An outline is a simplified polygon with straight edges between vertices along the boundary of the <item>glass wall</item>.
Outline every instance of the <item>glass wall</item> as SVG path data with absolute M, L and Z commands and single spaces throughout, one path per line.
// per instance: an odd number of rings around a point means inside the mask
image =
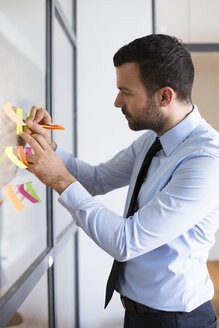
M 21 327 L 24 328 L 48 328 L 48 301 L 47 303 L 48 295 L 47 276 L 45 273 L 43 276 L 25 300 L 9 323 L 8 326 L 16 327 L 22 324 Z
M 73 239 L 70 239 L 66 245 L 62 249 L 57 257 L 57 309 L 58 327 L 63 328 L 72 328 L 72 322 L 75 322 L 75 312 L 71 310 L 75 307 L 75 286 L 74 282 L 76 281 L 74 266 L 75 266 L 74 241 Z
M 57 201 L 58 195 L 38 181 L 25 167 L 22 161 L 22 154 L 32 150 L 18 136 L 18 132 L 22 127 L 23 121 L 33 105 L 47 108 L 52 117 L 52 121 L 65 127 L 64 131 L 55 132 L 53 136 L 57 143 L 71 153 L 76 154 L 76 69 L 76 0 L 61 1 L 55 0 L 0 0 L 0 150 L 0 327 L 11 326 L 16 326 L 22 323 L 22 327 L 41 327 L 78 327 L 77 243 L 77 230 L 70 215 L 61 206 Z
M 1 137 L 0 142 L 0 156 L 2 159 L 0 166 L 0 186 L 1 200 L 6 199 L 0 208 L 0 242 L 1 264 L 0 268 L 1 276 L 0 286 L 2 296 L 40 254 L 46 247 L 46 188 L 30 173 L 24 169 L 19 168 L 7 155 L 4 159 L 5 151 L 5 147 L 12 147 L 12 153 L 16 154 L 19 145 L 23 144 L 21 140 L 16 133 L 16 125 L 5 113 L 2 106 L 4 102 L 10 102 L 13 108 L 23 108 L 23 116 L 25 119 L 25 113 L 29 113 L 32 105 L 45 106 L 45 80 L 46 74 L 45 51 L 46 34 L 45 17 L 45 0 L 33 1 L 20 0 L 22 1 L 0 1 L 1 22 L 0 35 L 0 64 L 1 68 L 0 81 L 0 100 L 2 116 L 0 123 L 1 128 L 0 133 Z M 33 203 L 19 193 L 18 185 L 23 185 L 25 190 L 31 185 L 39 197 L 40 201 Z M 20 212 L 14 205 L 6 195 L 9 185 L 20 201 L 23 208 Z M 39 29 L 36 24 L 31 24 L 35 19 L 39 22 Z

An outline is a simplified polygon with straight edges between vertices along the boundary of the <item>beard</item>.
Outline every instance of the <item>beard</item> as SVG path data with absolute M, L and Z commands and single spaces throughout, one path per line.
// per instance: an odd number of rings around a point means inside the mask
M 157 104 L 152 96 L 148 100 L 147 105 L 139 111 L 138 115 L 135 115 L 135 117 L 129 113 L 126 109 L 122 108 L 122 111 L 124 115 L 126 115 L 130 129 L 134 131 L 138 131 L 148 129 L 153 130 L 158 133 L 158 132 L 162 130 L 165 124 L 166 120 L 164 115 Z

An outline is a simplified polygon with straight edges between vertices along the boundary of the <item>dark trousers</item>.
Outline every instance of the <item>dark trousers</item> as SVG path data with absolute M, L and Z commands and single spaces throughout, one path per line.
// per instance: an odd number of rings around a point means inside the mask
M 125 313 L 124 328 L 217 328 L 217 320 L 214 311 L 210 302 L 206 302 L 194 310 L 190 312 L 168 312 L 164 311 L 157 313 L 151 313 L 141 314 L 130 312 L 126 310 Z

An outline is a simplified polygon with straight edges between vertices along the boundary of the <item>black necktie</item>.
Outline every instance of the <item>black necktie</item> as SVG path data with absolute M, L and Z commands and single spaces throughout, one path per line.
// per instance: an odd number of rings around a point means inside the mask
M 147 172 L 151 163 L 152 159 L 156 154 L 162 147 L 159 138 L 157 137 L 152 145 L 146 154 L 136 180 L 135 186 L 132 195 L 128 211 L 126 217 L 129 217 L 134 214 L 136 206 L 138 194 L 144 179 L 146 178 Z M 103 308 L 106 308 L 112 297 L 116 284 L 119 269 L 121 262 L 114 260 L 113 264 L 108 280 L 106 290 L 105 307 Z

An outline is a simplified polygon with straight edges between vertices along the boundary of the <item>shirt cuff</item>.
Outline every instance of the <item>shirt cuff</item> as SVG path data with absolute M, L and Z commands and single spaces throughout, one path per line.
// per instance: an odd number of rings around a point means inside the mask
M 58 199 L 59 203 L 63 205 L 72 215 L 74 215 L 78 208 L 80 204 L 84 202 L 84 201 L 92 198 L 92 197 L 82 185 L 77 181 L 75 182 L 74 182 L 65 189 Z

